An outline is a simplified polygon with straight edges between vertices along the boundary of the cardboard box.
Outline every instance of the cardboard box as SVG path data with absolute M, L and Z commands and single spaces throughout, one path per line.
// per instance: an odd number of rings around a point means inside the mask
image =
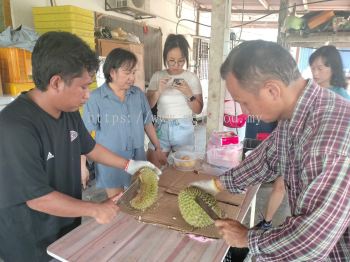
M 176 170 L 173 168 L 167 168 L 160 177 L 159 183 L 158 200 L 155 204 L 145 211 L 143 213 L 132 208 L 129 203 L 130 199 L 121 199 L 120 207 L 122 211 L 133 216 L 140 221 L 157 225 L 183 232 L 212 238 L 221 238 L 214 224 L 205 228 L 195 228 L 186 223 L 182 217 L 178 208 L 177 195 L 181 190 L 188 186 L 189 183 L 193 181 L 207 179 L 208 179 L 214 176 L 203 174 L 197 174 L 193 172 L 183 172 Z M 237 219 L 240 208 L 240 206 L 244 202 L 245 194 L 231 194 L 228 192 L 221 192 L 216 197 L 227 218 Z

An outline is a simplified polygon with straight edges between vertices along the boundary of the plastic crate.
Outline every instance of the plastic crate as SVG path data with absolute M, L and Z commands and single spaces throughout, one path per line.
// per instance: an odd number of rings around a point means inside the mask
M 94 16 L 93 11 L 88 10 L 74 6 L 70 5 L 61 5 L 63 6 L 43 7 L 33 7 L 32 10 L 33 16 L 45 14 L 43 15 L 50 14 L 59 14 L 72 13 L 80 15 L 89 17 L 94 18 Z
M 10 4 L 10 0 L 1 0 L 0 3 L 0 32 L 1 32 L 7 28 L 7 27 L 12 25 L 11 12 Z
M 36 28 L 36 31 L 40 34 L 42 34 L 51 31 L 59 31 L 70 32 L 77 35 L 79 37 L 87 43 L 92 50 L 95 50 L 95 40 L 94 36 L 93 31 L 83 30 L 77 30 L 70 28 L 55 28 L 57 29 L 51 28 L 52 29 L 46 28 Z M 74 32 L 86 32 L 82 34 L 77 33 Z
M 93 82 L 89 85 L 89 89 L 92 90 L 96 89 L 97 87 L 97 82 L 95 81 Z
M 61 29 L 57 28 L 53 30 L 49 30 L 46 28 L 36 28 L 36 31 L 40 34 L 47 33 L 45 32 L 52 31 L 60 31 L 69 32 L 74 34 L 80 37 L 89 38 L 94 41 L 94 31 L 92 30 L 84 30 L 72 28 L 63 28 Z
M 34 18 L 34 25 L 35 23 L 46 22 L 53 22 L 58 20 L 61 21 L 68 21 L 66 20 L 80 22 L 94 25 L 94 19 L 90 17 L 72 13 L 64 13 L 62 14 L 46 14 L 34 15 L 33 20 Z
M 49 31 L 55 30 L 59 29 L 59 30 L 67 28 L 78 29 L 87 30 L 91 31 L 94 30 L 94 24 L 79 22 L 81 21 L 69 21 L 71 20 L 63 21 L 58 20 L 56 21 L 40 21 L 34 22 L 35 29 L 49 29 Z
M 20 94 L 22 92 L 27 91 L 35 87 L 35 85 L 33 82 L 30 82 L 26 83 L 6 83 L 5 86 L 4 93 L 8 95 L 16 96 Z
M 0 48 L 0 69 L 2 80 L 3 85 L 6 83 L 17 83 L 32 82 L 32 73 L 31 56 L 31 52 L 23 49 L 17 48 Z

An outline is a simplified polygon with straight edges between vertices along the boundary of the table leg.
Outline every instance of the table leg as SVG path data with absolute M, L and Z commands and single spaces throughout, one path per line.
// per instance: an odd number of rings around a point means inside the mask
M 256 200 L 256 194 L 255 194 L 251 202 L 250 211 L 250 227 L 252 228 L 255 224 L 255 216 Z

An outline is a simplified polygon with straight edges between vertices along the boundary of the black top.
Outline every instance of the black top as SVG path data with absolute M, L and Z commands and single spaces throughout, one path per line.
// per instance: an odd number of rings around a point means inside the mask
M 89 153 L 94 147 L 95 143 L 86 129 L 81 119 L 79 112 L 62 113 L 59 119 L 55 119 L 30 100 L 26 94 L 23 94 L 0 112 L 0 244 L 0 257 L 8 261 L 47 261 L 51 259 L 46 253 L 47 246 L 80 224 L 80 218 L 67 218 L 57 217 L 33 210 L 26 205 L 26 201 L 43 196 L 53 191 L 57 191 L 81 200 L 81 188 L 80 155 Z
M 267 123 L 260 120 L 261 121 L 255 121 L 249 122 L 249 120 L 246 124 L 245 138 L 257 139 L 257 134 L 262 133 L 270 133 L 276 128 L 277 124 L 277 122 L 275 122 Z

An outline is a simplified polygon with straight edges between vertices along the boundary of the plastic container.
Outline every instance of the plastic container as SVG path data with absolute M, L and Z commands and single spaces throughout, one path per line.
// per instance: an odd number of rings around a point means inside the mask
M 239 138 L 234 132 L 230 131 L 214 131 L 211 135 L 210 140 L 211 138 L 211 141 L 214 145 L 221 146 L 232 144 L 238 144 L 239 142 Z
M 224 146 L 218 146 L 209 141 L 207 147 L 207 161 L 209 164 L 221 167 L 230 168 L 234 167 L 239 165 L 242 160 L 243 149 L 243 145 L 242 143 L 226 145 Z
M 75 14 L 89 17 L 93 19 L 94 17 L 93 11 L 88 10 L 74 6 L 70 5 L 63 5 L 61 6 L 54 6 L 38 7 L 34 7 L 32 8 L 32 12 L 34 16 L 41 15 L 53 14 L 57 16 L 57 14 L 62 14 L 71 13 Z
M 4 93 L 8 95 L 15 96 L 19 95 L 22 92 L 27 91 L 35 87 L 35 85 L 33 82 L 30 82 L 26 83 L 6 83 L 5 86 Z
M 60 13 L 56 14 L 46 14 L 34 15 L 34 25 L 35 23 L 44 22 L 54 22 L 58 20 L 62 20 L 67 21 L 67 20 L 74 21 L 80 21 L 83 23 L 91 24 L 93 25 L 94 24 L 94 20 L 93 17 L 86 16 L 73 13 L 64 13 L 58 14 Z
M 77 35 L 85 41 L 93 50 L 95 49 L 94 30 L 94 14 L 92 11 L 69 5 L 64 6 L 44 7 L 33 7 L 32 11 L 35 29 L 38 33 L 42 34 L 49 31 L 63 31 L 70 32 Z
M 80 37 L 89 38 L 90 40 L 94 40 L 94 31 L 92 30 L 84 30 L 72 28 L 59 28 L 61 29 L 56 29 L 60 31 L 69 32 L 75 34 Z M 36 28 L 36 33 L 37 31 L 40 35 L 41 34 L 48 32 L 48 29 L 46 28 Z
M 2 84 L 9 83 L 18 83 L 31 82 L 32 80 L 31 52 L 24 49 L 17 48 L 11 47 L 0 48 L 0 70 L 2 78 Z
M 48 31 L 56 30 L 60 30 L 66 28 L 70 28 L 83 30 L 87 30 L 89 31 L 94 30 L 94 24 L 89 23 L 85 23 L 77 21 L 69 21 L 71 20 L 63 21 L 57 20 L 55 21 L 39 21 L 35 22 L 34 20 L 34 24 L 35 28 L 44 29 L 44 28 L 48 29 Z
M 248 118 L 248 115 L 244 114 L 236 115 L 238 116 L 234 115 L 224 114 L 224 120 L 223 125 L 227 127 L 234 128 L 240 128 L 244 126 Z
M 98 86 L 97 87 L 97 82 L 96 81 L 92 82 L 89 86 L 89 88 L 91 91 L 97 88 Z
M 174 166 L 177 170 L 184 171 L 194 171 L 197 160 L 197 158 L 195 154 L 191 152 L 187 151 L 178 151 L 173 154 Z

